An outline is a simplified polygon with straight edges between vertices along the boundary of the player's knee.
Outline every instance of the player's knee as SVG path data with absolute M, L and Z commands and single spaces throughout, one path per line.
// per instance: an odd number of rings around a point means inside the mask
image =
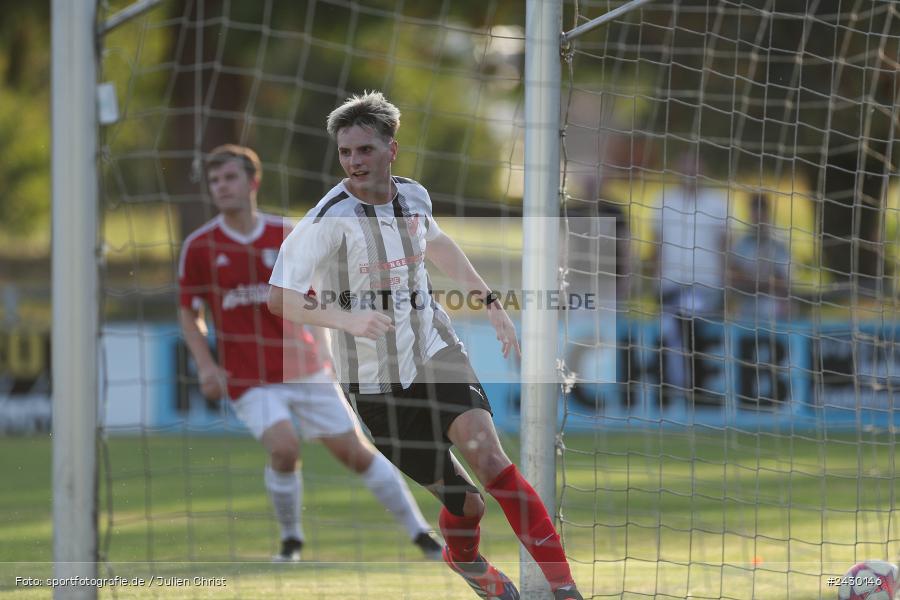
M 355 430 L 345 434 L 328 438 L 321 438 L 322 442 L 334 457 L 344 465 L 360 475 L 366 472 L 372 463 L 375 452 L 374 448 L 366 442 Z
M 339 458 L 339 460 L 357 474 L 363 474 L 367 472 L 371 466 L 374 458 L 372 452 L 360 447 L 347 448 Z
M 486 452 L 479 456 L 477 461 L 477 465 L 473 465 L 477 475 L 482 483 L 486 484 L 493 480 L 511 464 L 510 460 L 502 450 L 499 448 L 491 452 Z
M 457 516 L 464 517 L 480 516 L 484 514 L 485 508 L 485 504 L 483 498 L 476 488 L 467 485 L 462 487 L 444 487 L 440 496 L 442 503 L 449 512 Z
M 479 491 L 474 486 L 451 467 L 446 470 L 442 484 L 437 490 L 439 499 L 449 512 L 457 516 L 479 516 L 484 513 L 485 507 L 483 499 Z
M 482 494 L 476 492 L 466 492 L 463 507 L 463 514 L 467 517 L 481 517 L 485 511 L 485 505 Z
M 299 444 L 293 440 L 286 440 L 277 444 L 271 448 L 270 457 L 273 468 L 280 471 L 289 471 L 293 470 L 299 456 Z

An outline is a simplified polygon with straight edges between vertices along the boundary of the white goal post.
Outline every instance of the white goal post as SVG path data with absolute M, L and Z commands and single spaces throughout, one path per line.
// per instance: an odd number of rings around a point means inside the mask
M 98 195 L 97 165 L 96 72 L 96 0 L 53 0 L 52 7 L 52 278 L 53 315 L 52 330 L 53 542 L 54 578 L 97 577 L 97 463 L 96 459 L 98 351 L 97 201 Z M 65 585 L 54 588 L 54 599 L 96 599 L 97 589 L 91 586 Z
M 558 261 L 558 221 L 560 202 L 560 94 L 561 76 L 560 53 L 561 0 L 528 0 L 526 7 L 525 80 L 525 159 L 524 180 L 522 282 L 525 290 L 559 290 Z M 526 305 L 522 313 L 521 458 L 522 470 L 541 497 L 551 515 L 556 511 L 556 457 L 557 407 L 559 392 L 555 361 L 547 358 L 557 356 L 557 312 Z M 526 550 L 520 548 L 521 592 L 529 598 L 547 587 L 542 574 Z

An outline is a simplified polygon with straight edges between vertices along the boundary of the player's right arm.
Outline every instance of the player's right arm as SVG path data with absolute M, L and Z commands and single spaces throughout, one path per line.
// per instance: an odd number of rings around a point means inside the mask
M 185 343 L 197 365 L 200 388 L 204 396 L 212 400 L 217 400 L 225 396 L 228 373 L 218 365 L 210 350 L 206 334 L 206 326 L 200 311 L 182 306 L 179 310 L 179 321 Z
M 341 330 L 357 337 L 376 339 L 395 329 L 392 320 L 382 313 L 373 310 L 347 311 L 341 309 L 337 303 L 321 303 L 314 297 L 308 294 L 302 294 L 293 289 L 281 287 L 273 284 L 270 289 L 268 308 L 272 313 L 295 323 Z
M 178 317 L 184 340 L 197 366 L 200 389 L 204 396 L 212 400 L 217 400 L 226 395 L 228 373 L 218 365 L 208 345 L 206 325 L 202 313 L 203 300 L 205 292 L 209 287 L 210 257 L 205 253 L 197 250 L 193 237 L 188 238 L 182 248 L 178 266 L 179 286 L 179 308 Z
M 341 217 L 314 216 L 314 209 L 302 219 L 284 241 L 280 249 L 272 272 L 268 308 L 274 314 L 295 323 L 328 328 L 344 331 L 358 337 L 376 339 L 394 328 L 392 320 L 383 314 L 373 310 L 344 310 L 335 299 L 350 290 L 333 290 L 323 291 L 317 296 L 310 294 L 315 273 L 326 261 L 335 260 L 335 251 L 343 237 Z

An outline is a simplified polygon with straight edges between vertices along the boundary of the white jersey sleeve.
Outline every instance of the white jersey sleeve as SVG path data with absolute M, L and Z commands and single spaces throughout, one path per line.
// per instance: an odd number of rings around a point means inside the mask
M 271 285 L 305 294 L 311 289 L 316 272 L 320 266 L 336 249 L 340 235 L 336 227 L 338 219 L 318 219 L 311 212 L 303 218 L 285 239 L 280 249 L 269 281 Z
M 422 186 L 418 186 L 421 191 L 427 210 L 427 214 L 425 216 L 425 231 L 424 236 L 426 241 L 429 242 L 434 240 L 442 234 L 442 231 L 438 225 L 432 213 L 432 203 L 429 195 L 426 189 Z

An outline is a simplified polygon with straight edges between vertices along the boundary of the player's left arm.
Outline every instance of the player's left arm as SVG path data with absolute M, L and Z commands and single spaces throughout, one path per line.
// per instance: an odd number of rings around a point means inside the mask
M 486 302 L 490 289 L 476 270 L 460 247 L 448 236 L 441 231 L 435 238 L 428 241 L 426 247 L 426 257 L 443 273 L 466 288 L 466 292 L 474 291 L 482 293 L 482 300 Z M 499 301 L 495 300 L 486 306 L 489 319 L 497 334 L 497 339 L 501 342 L 503 356 L 507 358 L 513 349 L 517 356 L 521 355 L 520 349 L 514 325 Z

